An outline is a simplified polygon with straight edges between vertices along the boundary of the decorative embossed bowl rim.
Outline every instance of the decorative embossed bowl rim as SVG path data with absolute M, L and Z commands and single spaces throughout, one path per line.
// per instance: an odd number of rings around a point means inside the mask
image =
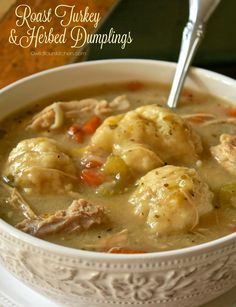
M 79 86 L 85 86 L 97 84 L 136 80 L 142 80 L 148 82 L 157 82 L 167 84 L 172 80 L 175 68 L 175 63 L 151 60 L 129 59 L 117 59 L 115 60 L 108 60 L 94 61 L 63 66 L 38 73 L 17 81 L 10 85 L 0 90 L 0 118 L 3 118 L 12 112 L 22 108 L 24 106 L 44 97 L 63 91 L 69 90 Z M 0 219 L 0 228 L 11 236 L 30 245 L 59 254 L 77 257 L 81 257 L 114 261 L 119 260 L 123 261 L 128 260 L 151 259 L 168 259 L 183 255 L 190 255 L 206 253 L 211 250 L 217 250 L 224 246 L 236 242 L 236 232 L 215 240 L 195 246 L 174 250 L 141 254 L 111 254 L 107 253 L 86 251 L 62 246 L 45 241 L 31 236 L 22 232 Z M 236 81 L 225 76 L 207 70 L 196 68 L 192 68 L 186 81 L 186 86 L 193 89 L 193 90 L 211 94 L 236 103 Z

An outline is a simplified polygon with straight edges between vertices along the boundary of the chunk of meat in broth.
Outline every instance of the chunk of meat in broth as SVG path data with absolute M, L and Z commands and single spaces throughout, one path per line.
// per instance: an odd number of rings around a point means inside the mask
M 56 212 L 53 215 L 46 217 L 39 216 L 39 217 L 32 219 L 25 219 L 20 223 L 16 225 L 17 228 L 25 232 L 34 236 L 41 237 L 62 232 L 65 233 L 71 233 L 76 231 L 80 231 L 87 230 L 93 226 L 100 225 L 108 221 L 105 211 L 103 207 L 96 206 L 82 199 L 74 200 L 70 206 L 65 210 L 60 210 Z
M 11 194 L 7 201 L 11 206 L 21 212 L 23 216 L 24 216 L 28 219 L 37 219 L 37 216 L 28 203 L 23 197 L 19 191 L 15 188 L 13 188 L 11 192 Z
M 130 107 L 130 103 L 125 95 L 121 95 L 109 102 L 106 100 L 99 100 L 91 98 L 81 100 L 77 101 L 77 100 L 66 102 L 56 102 L 42 110 L 42 111 L 34 116 L 31 123 L 26 128 L 37 131 L 52 130 L 60 129 L 65 123 L 77 123 L 82 124 L 94 115 L 102 118 L 114 112 L 118 112 L 126 110 Z
M 22 189 L 27 193 L 31 193 L 35 192 L 40 193 L 49 193 L 53 192 L 62 193 L 70 191 L 73 189 L 73 184 L 77 183 L 77 169 L 72 159 L 64 146 L 59 142 L 49 138 L 34 138 L 28 139 L 22 141 L 10 152 L 4 173 L 5 178 L 12 178 L 12 183 L 13 185 Z
M 218 145 L 214 146 L 211 147 L 210 150 L 213 156 L 220 165 L 233 175 L 236 175 L 236 135 L 222 134 L 220 137 L 220 142 Z

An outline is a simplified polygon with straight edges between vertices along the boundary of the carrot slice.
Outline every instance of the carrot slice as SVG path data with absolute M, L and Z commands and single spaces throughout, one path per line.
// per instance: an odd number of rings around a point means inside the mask
M 129 82 L 127 85 L 127 89 L 131 91 L 136 91 L 140 90 L 144 88 L 144 84 L 142 82 L 138 81 L 131 81 L 133 82 Z
M 78 131 L 80 132 L 77 132 L 74 136 L 74 140 L 75 138 L 76 142 L 82 144 L 84 140 L 84 138 L 82 132 Z
M 234 109 L 228 108 L 230 109 L 225 109 L 225 114 L 230 117 L 236 117 L 236 109 Z
M 68 130 L 68 135 L 74 139 L 79 143 L 83 143 L 84 139 L 83 137 L 83 133 L 79 124 L 75 124 L 71 126 Z
M 82 128 L 79 124 L 75 124 L 71 126 L 68 130 L 68 135 L 74 139 L 79 143 L 83 143 L 84 139 L 84 134 L 93 134 L 101 123 L 101 119 L 99 117 L 95 116 L 94 116 L 85 123 Z
M 209 118 L 202 116 L 195 116 L 188 119 L 188 120 L 193 123 L 198 124 L 202 123 L 209 119 Z
M 100 173 L 90 169 L 83 169 L 81 173 L 81 179 L 89 185 L 92 186 L 98 186 L 102 184 L 104 182 L 105 178 L 104 174 Z
M 77 132 L 80 130 L 81 130 L 81 126 L 78 124 L 73 124 L 68 130 L 68 134 L 72 136 Z
M 101 123 L 101 119 L 99 117 L 95 116 L 94 116 L 88 120 L 84 125 L 82 128 L 82 131 L 87 134 L 93 134 L 100 125 Z
M 186 97 L 191 98 L 193 95 L 187 90 L 183 89 L 181 93 L 182 98 L 183 97 Z
M 94 168 L 98 168 L 102 166 L 102 163 L 100 161 L 92 160 L 90 161 L 88 161 L 85 166 L 85 167 L 89 169 Z
M 123 247 L 114 247 L 112 248 L 111 248 L 106 252 L 110 253 L 125 254 L 133 254 L 146 253 L 146 251 L 139 249 L 135 249 Z

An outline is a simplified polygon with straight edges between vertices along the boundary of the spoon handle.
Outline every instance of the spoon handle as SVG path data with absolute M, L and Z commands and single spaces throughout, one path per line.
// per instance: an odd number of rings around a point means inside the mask
M 189 19 L 183 33 L 180 53 L 172 86 L 167 103 L 168 107 L 173 108 L 177 106 L 178 99 L 186 77 L 189 67 L 196 52 L 199 46 L 204 35 L 206 22 L 217 6 L 221 0 L 189 0 Z

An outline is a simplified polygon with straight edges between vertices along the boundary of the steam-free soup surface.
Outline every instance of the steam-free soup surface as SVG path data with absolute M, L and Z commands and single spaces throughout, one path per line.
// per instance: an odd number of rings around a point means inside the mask
M 13 114 L 1 122 L 0 137 L 0 169 L 2 176 L 2 182 L 0 186 L 0 215 L 2 219 L 24 231 L 48 241 L 70 247 L 95 251 L 134 253 L 161 251 L 181 248 L 199 244 L 230 234 L 236 230 L 236 168 L 230 170 L 217 149 L 222 134 L 234 137 L 236 133 L 236 107 L 216 97 L 184 90 L 178 109 L 172 112 L 176 112 L 192 132 L 190 149 L 186 155 L 184 149 L 185 143 L 184 139 L 171 149 L 163 151 L 157 147 L 139 145 L 133 151 L 135 155 L 142 150 L 148 155 L 148 166 L 138 169 L 141 160 L 136 160 L 134 165 L 129 164 L 127 157 L 116 143 L 120 141 L 119 136 L 113 137 L 112 142 L 105 130 L 100 132 L 107 117 L 115 116 L 109 123 L 110 130 L 115 129 L 120 125 L 120 119 L 116 115 L 125 113 L 143 106 L 157 105 L 164 108 L 169 90 L 161 84 L 147 84 L 134 82 L 127 84 L 116 84 L 95 86 L 59 94 L 31 104 L 28 108 Z M 191 169 L 188 179 L 192 183 L 200 182 L 198 187 L 201 195 L 189 195 L 182 187 L 181 196 L 176 192 L 178 188 L 171 186 L 175 199 L 169 199 L 169 190 L 163 190 L 161 206 L 152 217 L 150 209 L 149 216 L 145 210 L 151 205 L 140 191 L 142 182 L 147 185 L 149 178 L 154 190 L 169 189 L 168 173 L 184 172 L 184 177 L 186 169 Z M 72 226 L 68 224 L 55 231 L 48 231 L 45 225 L 37 232 L 38 226 L 57 212 L 63 209 L 54 223 L 66 223 L 63 216 L 73 201 L 84 200 L 95 209 L 100 208 L 91 224 L 76 225 L 84 219 L 84 215 L 74 218 Z M 99 101 L 105 100 L 110 102 L 121 96 L 111 109 L 98 115 L 86 113 L 87 118 L 83 118 L 84 111 L 79 111 L 71 122 L 69 111 L 62 105 L 64 115 L 60 118 L 61 114 L 56 105 L 45 113 L 39 113 L 46 107 L 57 101 L 79 101 L 86 98 L 93 98 Z M 18 143 L 27 139 L 33 140 L 51 148 L 44 158 L 42 154 L 37 164 L 30 168 L 26 161 L 35 159 L 35 154 L 22 157 L 26 152 L 24 148 L 21 153 L 11 154 Z M 49 166 L 54 154 L 59 156 L 56 177 Z M 58 112 L 59 127 L 54 128 L 50 118 L 50 112 Z M 193 205 L 193 211 L 188 211 L 189 219 L 183 218 L 183 207 Z M 34 215 L 28 217 L 21 203 L 28 204 Z M 169 217 L 165 210 L 165 206 L 169 207 L 172 202 L 174 216 Z M 40 182 L 32 183 L 30 171 L 35 176 L 44 176 Z M 203 149 L 199 150 L 195 134 L 199 137 Z M 234 156 L 234 143 L 231 139 L 230 155 Z M 29 172 L 22 180 L 22 173 L 27 168 Z M 58 143 L 65 148 L 63 155 L 57 151 L 62 151 Z M 166 214 L 165 224 L 158 224 L 158 217 L 163 222 Z M 133 147 L 132 143 L 127 145 L 128 153 Z M 56 145 L 52 142 L 45 143 L 47 139 L 57 141 Z M 146 177 L 154 168 L 157 172 Z M 104 145 L 98 132 L 105 138 Z M 135 126 L 133 134 L 140 128 Z M 176 150 L 183 151 L 177 156 Z M 101 207 L 103 216 L 99 216 Z M 168 174 L 162 176 L 163 170 Z M 148 119 L 144 124 L 149 126 Z M 113 147 L 109 149 L 109 141 Z M 85 210 L 91 210 L 88 205 Z M 223 147 L 222 152 L 228 151 Z M 71 167 L 69 158 L 73 162 Z M 155 156 L 147 150 L 154 152 Z

